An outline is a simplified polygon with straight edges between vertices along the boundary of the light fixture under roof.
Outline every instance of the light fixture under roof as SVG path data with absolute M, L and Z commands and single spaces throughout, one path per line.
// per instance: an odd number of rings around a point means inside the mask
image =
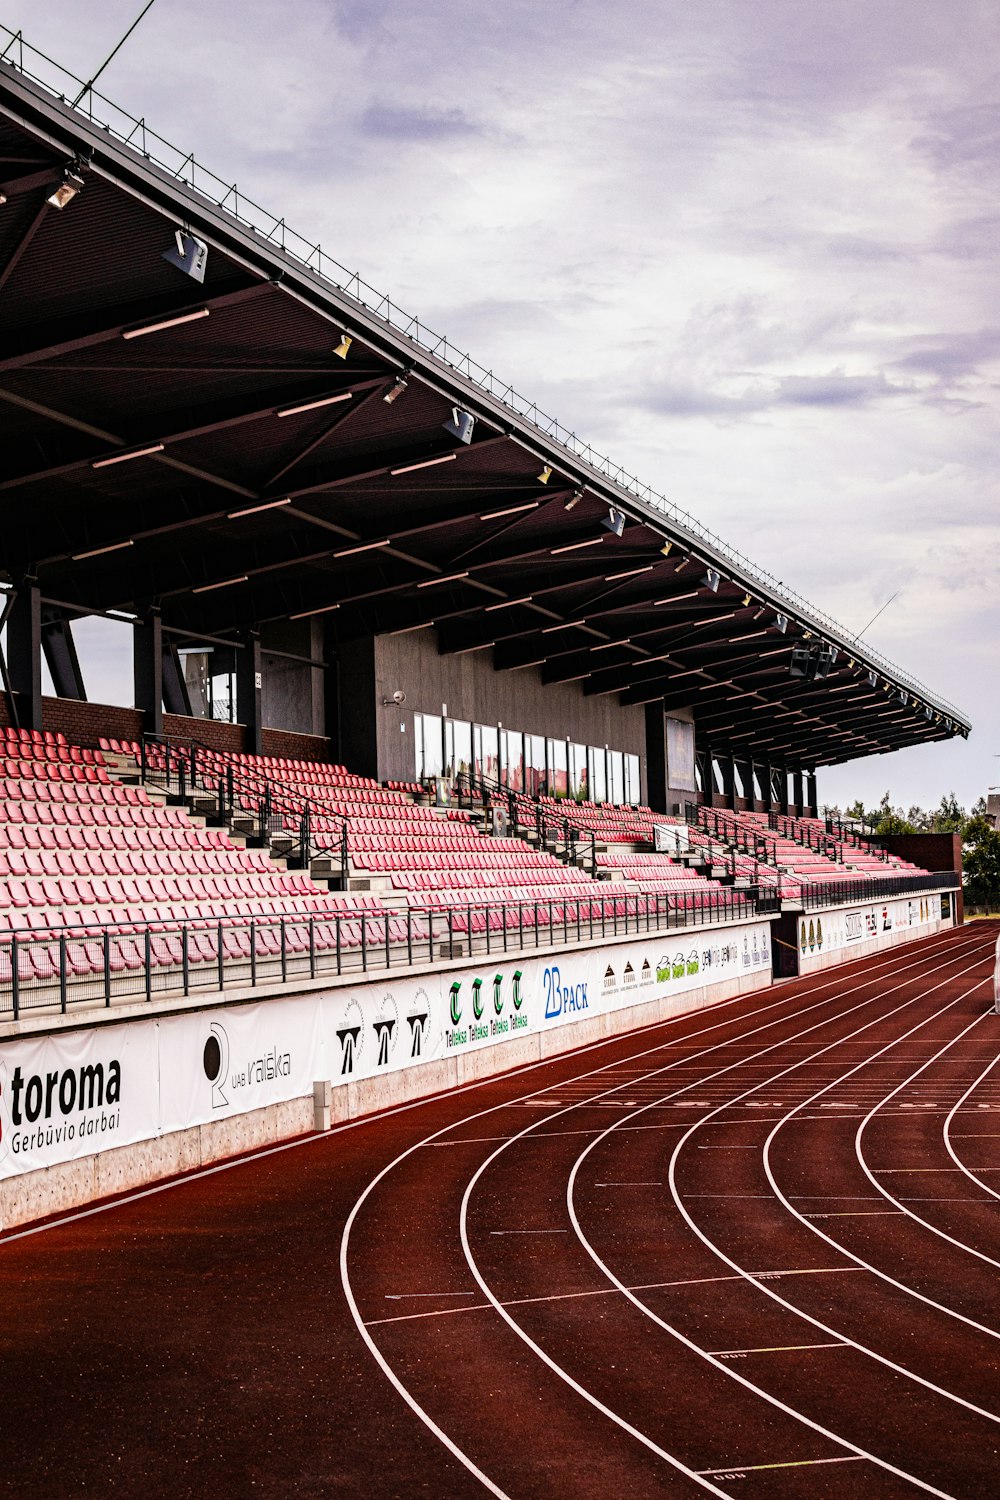
M 659 550 L 661 555 L 667 557 L 671 554 L 673 543 L 669 540 L 664 540 Z
M 84 181 L 75 162 L 65 167 L 62 180 L 56 188 L 46 199 L 47 204 L 56 209 L 61 210 L 73 200 L 84 186 Z
M 135 459 L 156 454 L 163 451 L 164 445 L 161 441 L 144 447 L 117 454 L 101 459 L 92 461 L 91 468 L 99 469 Z
M 353 342 L 353 337 L 342 331 L 338 342 L 332 350 L 333 354 L 345 360 Z
M 291 504 L 290 497 L 257 504 L 227 513 L 227 519 L 233 520 L 287 506 Z
M 789 621 L 786 615 L 779 613 L 775 619 L 775 628 L 784 635 L 787 631 Z
M 72 555 L 72 561 L 77 562 L 132 547 L 134 544 L 132 539 L 110 544 Z
M 614 507 L 610 507 L 607 517 L 603 518 L 601 524 L 619 539 L 624 531 L 626 518 L 624 512 Z
M 564 508 L 567 512 L 571 512 L 580 502 L 584 496 L 585 490 L 581 487 L 575 491 L 565 503 Z
M 452 452 L 443 455 L 412 463 L 407 465 L 392 468 L 388 471 L 392 477 L 408 473 L 453 461 L 457 455 Z
M 209 307 L 202 307 L 197 309 L 137 327 L 123 330 L 122 335 L 123 340 L 130 340 L 208 317 L 210 313 Z
M 162 258 L 199 283 L 204 283 L 207 261 L 208 246 L 205 241 L 179 229 L 175 231 L 174 244 L 164 252 Z
M 336 551 L 332 554 L 335 558 L 339 558 L 356 555 L 369 551 L 381 549 L 391 544 L 391 539 L 382 539 L 365 543 L 361 543 Z
M 384 404 L 393 404 L 398 398 L 408 388 L 408 379 L 403 373 L 396 376 L 393 384 L 383 397 Z
M 461 580 L 467 578 L 469 574 L 468 570 L 465 571 L 433 578 L 422 581 L 416 585 L 418 589 L 422 589 Z
M 553 473 L 553 467 L 549 464 L 545 464 L 537 477 L 537 482 L 543 484 L 547 484 Z
M 467 445 L 471 443 L 475 422 L 474 416 L 468 412 L 456 406 L 452 410 L 452 415 L 443 425 L 444 430 L 460 442 Z
M 199 586 L 192 590 L 193 593 L 198 594 L 247 582 L 249 576 L 244 574 L 227 579 Z
M 717 593 L 720 585 L 720 574 L 717 569 L 709 568 L 703 577 L 702 582 L 703 586 L 713 593 Z
M 513 515 L 538 509 L 540 501 L 532 501 L 521 504 L 504 508 L 499 510 L 481 514 L 479 520 L 484 521 L 503 518 Z
M 352 392 L 346 392 L 315 399 L 277 410 L 276 415 L 280 418 L 288 417 L 331 405 L 340 403 L 352 399 Z

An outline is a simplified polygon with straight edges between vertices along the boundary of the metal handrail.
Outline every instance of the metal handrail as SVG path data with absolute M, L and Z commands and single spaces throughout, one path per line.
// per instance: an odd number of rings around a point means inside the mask
M 217 817 L 231 823 L 236 817 L 249 812 L 256 819 L 255 839 L 266 847 L 270 841 L 276 791 L 282 800 L 296 803 L 290 815 L 299 817 L 297 835 L 289 835 L 283 819 L 290 814 L 282 812 L 282 837 L 291 837 L 289 856 L 295 866 L 308 869 L 313 858 L 335 856 L 340 862 L 339 876 L 345 879 L 349 871 L 348 832 L 349 818 L 295 788 L 294 784 L 226 762 L 224 775 L 218 775 L 214 764 L 204 765 L 205 757 L 220 755 L 209 746 L 194 739 L 144 734 L 140 744 L 139 770 L 142 783 L 161 787 L 169 794 L 175 792 L 182 799 L 200 790 L 215 798 Z M 331 843 L 314 826 L 317 819 L 338 824 Z M 166 761 L 163 769 L 149 763 L 149 746 L 161 747 Z M 243 798 L 251 799 L 251 808 L 244 806 Z M 204 763 L 199 771 L 199 751 Z
M 188 995 L 195 990 L 284 984 L 329 973 L 357 973 L 465 957 L 475 952 L 486 956 L 598 939 L 703 926 L 775 914 L 780 906 L 771 892 L 613 893 L 601 886 L 593 894 L 514 902 L 463 902 L 453 905 L 408 906 L 405 910 L 341 908 L 300 913 L 262 913 L 229 918 L 204 918 L 111 926 L 93 923 L 0 934 L 0 1014 L 19 1019 L 26 1011 L 57 1006 L 63 1014 L 75 1003 L 110 1005 L 139 996 L 150 1002 L 154 993 Z
M 696 518 L 595 449 L 477 361 L 397 305 L 310 240 L 290 228 L 283 217 L 276 217 L 195 159 L 193 152 L 185 153 L 87 83 L 24 40 L 22 32 L 0 25 L 0 39 L 7 37 L 0 60 L 66 104 L 83 90 L 79 102 L 69 106 L 261 238 L 265 243 L 357 302 L 360 308 L 418 346 L 450 371 L 467 379 L 536 428 L 550 442 L 560 447 L 577 463 L 659 511 L 681 531 L 708 544 L 717 555 L 796 610 L 800 618 L 833 634 L 841 645 L 857 650 L 857 637 L 702 524 Z M 964 724 L 969 722 L 962 711 L 873 649 L 865 645 L 863 658 Z M 42 64 L 50 76 L 36 70 Z

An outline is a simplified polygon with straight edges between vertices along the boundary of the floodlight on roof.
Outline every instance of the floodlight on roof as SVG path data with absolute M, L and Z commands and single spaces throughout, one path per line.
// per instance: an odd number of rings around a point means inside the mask
M 702 585 L 713 593 L 717 593 L 719 589 L 721 578 L 720 574 L 717 569 L 709 568 L 702 579 Z
M 163 253 L 163 259 L 199 283 L 204 282 L 207 263 L 207 244 L 202 240 L 178 228 L 175 232 L 175 244 Z
M 786 615 L 779 613 L 775 619 L 775 628 L 784 635 L 787 631 L 789 621 Z
M 451 418 L 442 424 L 445 431 L 463 444 L 471 443 L 475 420 L 473 415 L 456 406 L 452 410 Z
M 76 162 L 65 166 L 62 181 L 45 201 L 49 206 L 61 210 L 73 200 L 84 186 L 84 181 L 78 170 Z
M 338 342 L 333 348 L 332 353 L 341 358 L 346 360 L 350 348 L 353 342 L 353 337 L 342 331 Z
M 876 687 L 878 683 L 878 677 L 875 671 L 870 669 L 867 674 L 870 686 Z
M 601 525 L 618 537 L 622 537 L 624 531 L 626 518 L 622 511 L 612 507 L 609 511 L 607 517 L 602 519 Z
M 742 603 L 742 607 L 748 607 L 752 602 L 752 596 L 748 593 L 746 593 L 743 598 Z
M 400 374 L 395 377 L 393 385 L 386 393 L 383 398 L 384 402 L 387 404 L 393 404 L 403 392 L 407 389 L 408 383 L 408 379 L 404 374 Z
M 664 540 L 659 550 L 661 555 L 665 557 L 669 556 L 672 550 L 673 543 L 669 540 Z
M 537 477 L 537 482 L 543 484 L 547 484 L 553 473 L 553 467 L 549 464 L 545 464 Z
M 571 512 L 580 502 L 584 496 L 585 490 L 581 487 L 575 491 L 564 504 L 564 508 L 567 512 Z

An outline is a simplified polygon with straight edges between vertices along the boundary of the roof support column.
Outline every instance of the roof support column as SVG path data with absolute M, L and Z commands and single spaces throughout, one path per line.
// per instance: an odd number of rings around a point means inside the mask
M 42 730 L 42 652 L 41 595 L 36 580 L 27 577 L 19 586 L 8 617 L 7 660 L 11 689 L 15 697 L 15 709 L 17 721 L 21 727 Z
M 718 757 L 722 780 L 723 792 L 723 805 L 730 810 L 736 811 L 736 769 L 734 757 L 726 752 Z
M 804 773 L 806 782 L 805 797 L 808 815 L 815 817 L 819 816 L 818 809 L 816 770 L 812 769 Z
M 793 803 L 795 813 L 801 817 L 804 813 L 805 798 L 804 787 L 804 776 L 801 768 L 796 768 L 793 773 Z
M 667 813 L 667 772 L 665 722 L 662 702 L 654 702 L 645 705 L 645 734 L 647 790 L 647 804 L 658 812 Z
M 163 737 L 163 645 L 162 622 L 159 610 L 154 608 L 133 624 L 133 670 L 135 707 L 143 713 L 143 733 Z
M 258 630 L 241 632 L 243 649 L 236 652 L 235 670 L 236 680 L 236 718 L 245 728 L 245 749 L 248 754 L 263 755 L 262 672 L 260 638 Z

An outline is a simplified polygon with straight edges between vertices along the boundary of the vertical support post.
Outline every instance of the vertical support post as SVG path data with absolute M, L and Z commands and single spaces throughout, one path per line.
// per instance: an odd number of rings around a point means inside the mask
M 812 816 L 818 816 L 818 802 L 816 772 L 813 768 L 805 773 L 806 779 L 806 800 Z
M 143 728 L 145 733 L 163 737 L 163 649 L 162 622 L 158 609 L 151 609 L 133 625 L 133 670 L 135 707 L 143 713 Z
M 805 803 L 804 776 L 801 767 L 794 769 L 793 776 L 793 801 L 796 812 L 799 816 L 803 815 Z
M 42 727 L 42 659 L 41 630 L 41 595 L 36 580 L 27 577 L 19 587 L 8 617 L 7 630 L 7 665 L 11 688 L 15 696 L 16 722 L 22 727 L 41 731 Z
M 236 652 L 235 670 L 236 680 L 236 719 L 245 726 L 245 749 L 248 754 L 263 755 L 262 678 L 262 659 L 259 633 L 253 630 L 241 632 L 242 649 Z

